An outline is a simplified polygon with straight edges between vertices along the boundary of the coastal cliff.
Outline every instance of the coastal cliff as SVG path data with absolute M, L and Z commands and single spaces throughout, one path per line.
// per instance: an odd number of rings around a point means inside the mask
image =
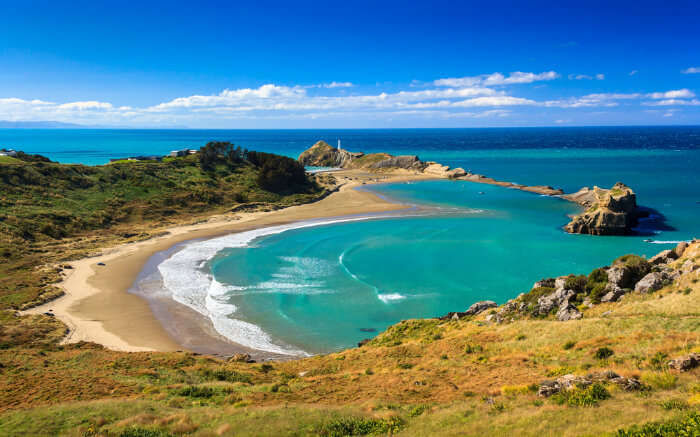
M 636 195 L 631 188 L 618 181 L 610 190 L 597 187 L 591 189 L 585 187 L 575 193 L 561 196 L 566 199 L 577 203 L 586 208 L 584 212 L 572 218 L 572 221 L 565 226 L 565 230 L 570 233 L 601 235 L 625 235 L 630 233 L 641 214 L 637 207 L 636 200 Z

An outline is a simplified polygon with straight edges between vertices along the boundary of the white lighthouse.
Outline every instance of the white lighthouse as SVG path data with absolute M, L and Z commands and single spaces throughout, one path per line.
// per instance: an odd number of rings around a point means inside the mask
M 337 150 L 340 151 L 341 149 L 341 143 L 340 139 L 338 139 L 337 144 Z

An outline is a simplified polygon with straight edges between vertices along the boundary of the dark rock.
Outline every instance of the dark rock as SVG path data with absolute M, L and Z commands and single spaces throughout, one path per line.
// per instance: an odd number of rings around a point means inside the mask
M 498 307 L 496 303 L 492 301 L 482 301 L 472 304 L 466 311 L 462 312 L 450 312 L 444 316 L 437 318 L 440 320 L 458 320 L 464 317 L 476 315 L 490 308 Z
M 371 341 L 371 339 L 364 339 L 357 343 L 358 348 L 359 347 L 361 347 L 365 345 Z
M 667 264 L 678 258 L 674 250 L 665 250 L 649 259 L 650 263 L 654 265 Z
M 614 302 L 620 299 L 626 293 L 626 289 L 623 289 L 615 285 L 609 284 L 606 287 L 606 293 L 601 298 L 601 302 Z
M 668 366 L 672 369 L 678 370 L 682 372 L 690 370 L 700 365 L 700 353 L 691 353 L 691 354 L 668 361 Z
M 557 320 L 562 321 L 577 320 L 582 318 L 582 313 L 573 305 L 568 300 L 562 302 L 556 315 Z

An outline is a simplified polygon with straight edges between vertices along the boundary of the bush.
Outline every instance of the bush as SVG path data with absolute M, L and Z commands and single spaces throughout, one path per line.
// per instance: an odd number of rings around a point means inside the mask
M 689 408 L 689 405 L 687 401 L 679 399 L 670 399 L 662 402 L 660 404 L 661 407 L 667 410 L 684 410 Z
M 579 276 L 570 275 L 565 281 L 565 288 L 571 290 L 575 291 L 577 293 L 581 293 L 585 291 L 587 285 L 588 279 L 585 275 L 577 275 Z
M 219 368 L 214 370 L 208 369 L 203 370 L 202 373 L 203 377 L 208 380 L 214 380 L 232 382 L 236 382 L 251 383 L 251 378 L 249 375 L 230 370 L 223 368 Z
M 593 303 L 600 303 L 601 299 L 605 293 L 606 287 L 608 283 L 608 276 L 607 271 L 603 268 L 597 268 L 590 273 L 587 279 L 585 288 L 590 298 Z
M 197 386 L 188 386 L 175 391 L 175 393 L 181 396 L 199 398 L 209 398 L 215 395 L 215 390 L 209 387 Z
M 607 389 L 601 383 L 596 383 L 584 388 L 575 388 L 571 390 L 565 391 L 553 396 L 552 397 L 555 402 L 562 404 L 566 404 L 570 406 L 594 406 L 600 401 L 610 398 L 611 396 Z
M 677 376 L 667 371 L 662 372 L 654 373 L 647 373 L 642 375 L 642 381 L 650 385 L 654 388 L 662 390 L 667 390 L 675 388 L 677 384 L 678 378 Z
M 564 351 L 565 350 L 569 350 L 573 348 L 576 344 L 576 341 L 570 340 L 571 341 L 567 341 L 563 346 Z
M 259 185 L 265 189 L 276 193 L 289 191 L 308 183 L 304 166 L 297 161 L 291 158 L 283 156 L 261 152 L 254 152 L 248 152 L 248 161 L 260 169 L 257 181 Z
M 650 423 L 640 426 L 634 426 L 626 431 L 621 429 L 617 431 L 617 437 L 662 437 L 691 436 L 696 436 L 700 435 L 700 414 L 693 412 L 687 416 L 679 420 L 664 423 L 656 422 Z
M 372 434 L 385 434 L 397 432 L 403 425 L 403 421 L 398 417 L 393 417 L 385 419 L 378 419 L 362 417 L 341 417 L 322 424 L 315 429 L 315 434 L 326 437 L 335 437 L 356 436 Z
M 606 359 L 610 357 L 614 354 L 614 351 L 609 348 L 605 347 L 601 347 L 595 352 L 594 357 L 595 358 L 601 360 Z

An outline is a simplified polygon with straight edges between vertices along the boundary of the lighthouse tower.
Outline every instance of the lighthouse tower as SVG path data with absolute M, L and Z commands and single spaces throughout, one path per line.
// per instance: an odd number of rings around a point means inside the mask
M 338 139 L 337 144 L 337 150 L 340 151 L 341 149 L 341 143 L 340 139 Z

